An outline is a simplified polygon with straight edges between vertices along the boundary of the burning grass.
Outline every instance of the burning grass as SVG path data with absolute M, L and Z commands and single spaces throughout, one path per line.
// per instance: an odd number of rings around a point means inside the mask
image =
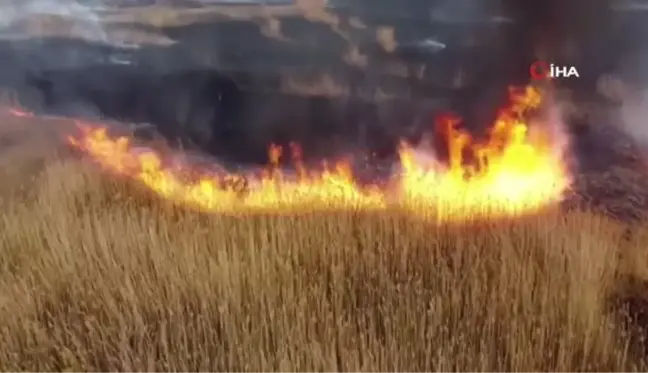
M 5 370 L 439 370 L 648 370 L 641 338 L 647 335 L 648 285 L 648 231 L 643 224 L 629 225 L 587 212 L 561 212 L 547 199 L 522 217 L 502 215 L 460 222 L 436 216 L 443 209 L 415 215 L 411 206 L 315 210 L 306 209 L 258 210 L 226 216 L 218 209 L 203 213 L 187 209 L 186 201 L 167 197 L 135 172 L 117 172 L 123 179 L 89 166 L 97 163 L 51 157 L 51 152 L 23 152 L 27 149 L 44 151 L 54 135 L 45 135 L 45 142 L 29 143 L 23 137 L 15 148 L 5 146 L 0 154 L 0 206 L 3 212 L 0 225 L 0 369 Z M 4 119 L 23 122 L 6 127 L 36 132 L 59 131 L 43 119 L 13 117 Z M 485 152 L 497 161 L 489 166 L 515 165 L 521 157 Z M 529 154 L 524 142 L 512 142 L 513 155 Z M 520 129 L 523 123 L 505 120 L 499 128 Z M 85 152 L 96 161 L 115 152 Z M 134 167 L 148 178 L 160 169 Z M 544 170 L 545 162 L 531 163 L 531 170 Z M 476 180 L 491 180 L 474 168 Z M 550 176 L 564 180 L 559 168 Z M 45 167 L 37 177 L 32 176 L 36 167 Z
M 542 92 L 536 87 L 510 89 L 510 103 L 503 107 L 485 140 L 474 139 L 462 126 L 460 119 L 449 115 L 438 117 L 436 133 L 447 148 L 448 162 L 439 161 L 434 152 L 421 150 L 403 142 L 400 151 L 400 170 L 392 175 L 391 189 L 376 185 L 362 186 L 358 184 L 349 161 L 339 161 L 332 167 L 326 166 L 320 171 L 304 166 L 301 148 L 292 146 L 291 157 L 296 176 L 287 178 L 280 168 L 281 158 L 286 156 L 283 147 L 271 146 L 269 150 L 270 165 L 259 175 L 244 173 L 217 175 L 197 169 L 187 162 L 170 161 L 156 150 L 138 150 L 129 137 L 114 137 L 109 134 L 105 125 L 81 123 L 81 135 L 68 137 L 69 143 L 111 173 L 125 176 L 139 182 L 161 197 L 202 211 L 233 214 L 256 212 L 290 213 L 306 209 L 343 210 L 351 207 L 374 211 L 388 211 L 391 206 L 410 207 L 410 213 L 450 221 L 470 219 L 475 216 L 519 216 L 536 212 L 559 202 L 572 182 L 563 155 L 565 145 L 562 134 L 552 130 L 561 126 L 560 119 L 546 114 L 546 118 L 534 119 L 545 110 Z
M 628 227 L 599 216 L 577 212 L 566 214 L 551 211 L 521 219 L 482 221 L 471 225 L 435 224 L 397 212 L 332 212 L 324 214 L 264 215 L 229 217 L 185 211 L 155 197 L 145 188 L 109 178 L 73 160 L 50 163 L 22 197 L 4 195 L 0 235 L 0 370 L 561 370 L 645 370 L 630 338 L 609 306 L 615 295 L 640 299 L 636 289 L 648 275 L 647 232 L 641 227 Z

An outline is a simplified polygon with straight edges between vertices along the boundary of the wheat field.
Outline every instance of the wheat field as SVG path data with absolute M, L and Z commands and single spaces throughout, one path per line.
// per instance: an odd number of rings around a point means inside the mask
M 186 211 L 152 197 L 138 187 L 106 175 L 84 162 L 35 151 L 43 146 L 14 146 L 28 151 L 0 155 L 0 204 L 0 370 L 363 370 L 562 370 L 646 370 L 642 338 L 648 323 L 642 313 L 648 305 L 648 230 L 640 224 L 630 226 L 591 213 L 550 211 L 523 219 L 440 226 L 398 213 L 370 214 L 352 211 L 281 216 L 222 217 Z

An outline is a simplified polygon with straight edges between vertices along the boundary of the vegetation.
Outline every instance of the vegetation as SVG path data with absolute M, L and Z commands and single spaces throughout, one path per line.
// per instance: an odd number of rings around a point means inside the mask
M 81 163 L 64 159 L 48 163 L 36 179 L 4 178 L 0 238 L 0 370 L 488 370 L 644 370 L 641 311 L 646 309 L 644 280 L 648 279 L 647 231 L 642 226 L 629 226 L 590 213 L 549 211 L 530 218 L 459 225 L 438 225 L 408 217 L 396 211 L 386 216 L 347 211 L 295 216 L 207 216 L 173 207 L 126 182 L 106 177 Z M 0 177 L 19 167 L 15 161 L 0 165 Z

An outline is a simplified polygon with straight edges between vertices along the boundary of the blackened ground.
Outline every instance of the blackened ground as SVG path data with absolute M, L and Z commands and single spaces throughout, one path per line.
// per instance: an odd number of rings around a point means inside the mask
M 634 48 L 627 21 L 614 24 L 603 12 L 605 0 L 559 2 L 552 1 L 532 6 L 523 1 L 511 0 L 504 5 L 516 23 L 495 26 L 454 24 L 432 25 L 424 16 L 415 23 L 406 18 L 382 19 L 380 23 L 395 26 L 397 43 L 404 45 L 393 53 L 380 52 L 373 32 L 354 34 L 361 53 L 371 57 L 367 67 L 355 67 L 342 60 L 351 44 L 327 25 L 298 18 L 282 19 L 282 31 L 294 44 L 262 35 L 258 25 L 251 22 L 223 21 L 167 28 L 162 31 L 170 38 L 181 41 L 174 47 L 145 48 L 133 54 L 133 64 L 84 63 L 94 58 L 106 60 L 111 50 L 78 41 L 49 39 L 31 42 L 0 43 L 0 55 L 3 65 L 0 75 L 0 86 L 17 91 L 22 104 L 29 109 L 75 115 L 92 115 L 129 122 L 149 122 L 166 137 L 236 162 L 265 163 L 268 144 L 302 143 L 306 156 L 316 158 L 335 156 L 356 148 L 385 157 L 393 156 L 399 139 L 417 137 L 433 128 L 433 116 L 449 109 L 462 115 L 475 133 L 491 124 L 499 109 L 506 101 L 507 85 L 528 83 L 528 66 L 534 60 L 536 47 L 546 50 L 549 58 L 561 58 L 564 41 L 572 37 L 584 46 L 578 53 L 583 64 L 577 65 L 583 78 L 569 84 L 578 92 L 593 92 L 598 75 L 614 67 L 620 53 Z M 286 71 L 304 68 L 335 75 L 339 80 L 351 86 L 348 95 L 323 94 L 319 96 L 280 92 L 281 81 Z M 358 93 L 363 87 L 381 87 L 386 76 L 380 66 L 399 61 L 412 73 L 419 67 L 425 67 L 423 77 L 389 77 L 408 92 L 385 100 L 371 100 Z M 478 45 L 466 49 L 450 42 L 441 54 L 409 49 L 407 41 L 430 37 L 435 33 L 465 37 L 481 36 Z M 217 57 L 218 63 L 201 71 L 195 61 L 178 58 L 198 51 L 208 57 Z M 84 64 L 71 67 L 54 66 L 67 55 L 78 56 Z M 459 67 L 467 72 L 468 82 L 455 87 L 449 84 Z M 59 52 L 65 49 L 74 52 L 64 56 Z M 621 33 L 609 32 L 617 27 Z M 171 69 L 157 68 L 169 64 Z
M 398 95 L 385 99 L 375 99 L 359 94 L 361 87 L 343 95 L 327 92 L 318 95 L 282 91 L 281 81 L 285 78 L 283 65 L 277 66 L 275 72 L 260 74 L 253 71 L 222 72 L 214 68 L 198 69 L 194 66 L 174 69 L 155 69 L 155 65 L 119 64 L 97 64 L 65 68 L 37 67 L 24 68 L 24 62 L 38 60 L 29 54 L 21 57 L 21 51 L 30 49 L 0 43 L 0 55 L 6 56 L 0 79 L 0 86 L 16 92 L 21 104 L 30 110 L 74 116 L 95 116 L 129 122 L 143 122 L 153 124 L 168 140 L 182 140 L 184 146 L 193 146 L 217 156 L 241 163 L 265 163 L 268 145 L 272 143 L 283 145 L 293 142 L 301 144 L 307 157 L 319 158 L 339 155 L 353 149 L 388 157 L 394 155 L 399 139 L 416 137 L 433 127 L 433 118 L 439 111 L 450 110 L 467 112 L 481 100 L 481 107 L 495 113 L 506 97 L 493 101 L 493 88 L 499 88 L 498 94 L 506 92 L 505 84 L 453 89 L 440 84 L 420 84 L 407 95 Z M 327 70 L 322 66 L 322 72 L 351 82 L 351 87 L 371 86 L 375 81 L 379 90 L 385 85 L 374 72 L 351 67 Z M 53 58 L 64 45 L 44 41 L 29 48 L 39 50 L 35 57 L 48 55 Z M 171 63 L 180 50 L 161 51 L 159 64 Z M 92 51 L 95 47 L 78 41 L 78 45 L 64 47 L 74 51 Z M 391 77 L 392 81 L 414 88 L 417 84 L 405 78 Z M 108 53 L 100 50 L 99 58 Z
M 456 111 L 478 127 L 489 123 L 505 100 L 506 84 L 525 83 L 530 48 L 525 44 L 523 49 L 508 48 L 508 38 L 499 38 L 499 34 L 514 35 L 506 26 L 502 29 L 485 25 L 466 27 L 461 24 L 432 25 L 422 13 L 405 7 L 410 17 L 397 17 L 382 21 L 395 28 L 396 44 L 405 46 L 391 53 L 384 51 L 377 41 L 374 29 L 358 29 L 341 23 L 342 32 L 337 32 L 328 25 L 298 17 L 281 17 L 281 32 L 290 42 L 266 35 L 256 22 L 235 20 L 204 22 L 155 30 L 179 42 L 171 47 L 147 46 L 133 52 L 78 41 L 51 38 L 33 41 L 0 42 L 0 58 L 3 62 L 0 85 L 16 91 L 26 108 L 73 115 L 93 115 L 130 122 L 150 122 L 168 139 L 179 139 L 218 156 L 242 162 L 264 162 L 269 143 L 297 142 L 303 145 L 306 156 L 317 158 L 358 149 L 386 157 L 394 155 L 398 141 L 404 137 L 416 137 L 433 127 L 432 119 L 439 111 Z M 304 71 L 333 78 L 347 87 L 349 92 L 342 95 L 327 92 L 317 95 L 282 91 L 282 79 Z M 449 35 L 458 40 L 479 35 L 478 46 L 466 48 L 452 40 L 441 53 L 408 49 L 409 42 L 425 40 L 437 33 Z M 358 47 L 358 55 L 370 57 L 366 66 L 346 60 L 350 47 Z M 468 72 L 468 82 L 455 86 L 453 80 L 459 70 Z M 130 64 L 105 63 L 116 55 Z M 384 90 L 389 99 L 376 100 L 374 94 Z M 391 71 L 393 66 L 404 66 L 404 73 Z M 416 76 L 419 69 L 423 76 Z
M 375 154 L 377 158 L 390 158 L 395 155 L 399 141 L 405 139 L 416 141 L 424 133 L 433 130 L 435 117 L 442 112 L 451 111 L 463 116 L 476 132 L 491 124 L 499 108 L 507 102 L 507 87 L 513 80 L 496 74 L 484 76 L 479 83 L 454 89 L 442 85 L 411 83 L 410 94 L 383 99 L 368 98 L 355 91 L 343 95 L 287 93 L 280 90 L 282 74 L 266 77 L 261 85 L 257 76 L 245 73 L 227 74 L 211 69 L 188 69 L 164 73 L 131 65 L 104 65 L 82 68 L 34 70 L 13 74 L 22 78 L 4 85 L 17 93 L 20 103 L 30 110 L 74 116 L 96 116 L 131 123 L 149 123 L 155 126 L 163 136 L 173 141 L 180 140 L 185 147 L 192 146 L 216 156 L 239 163 L 266 163 L 267 147 L 272 143 L 286 146 L 293 141 L 302 145 L 305 156 L 317 159 L 334 157 L 353 151 Z M 376 77 L 350 68 L 349 75 L 359 87 Z M 431 65 L 432 70 L 441 65 Z M 408 79 L 400 79 L 408 85 Z
M 272 143 L 284 145 L 294 142 L 302 145 L 306 156 L 318 157 L 334 155 L 345 147 L 365 148 L 371 152 L 392 154 L 399 138 L 414 134 L 417 114 L 423 121 L 433 116 L 433 108 L 422 100 L 416 105 L 409 100 L 397 99 L 379 103 L 351 97 L 310 96 L 269 91 L 243 91 L 230 77 L 209 71 L 187 71 L 165 75 L 152 74 L 142 71 L 117 67 L 42 72 L 28 78 L 26 87 L 18 90 L 19 102 L 31 110 L 75 116 L 92 115 L 129 122 L 153 124 L 163 136 L 173 141 L 178 140 L 185 146 L 194 146 L 216 156 L 243 163 L 260 163 L 266 161 L 267 146 Z
M 442 114 L 451 112 L 463 117 L 465 125 L 478 137 L 492 124 L 499 109 L 508 102 L 508 85 L 503 83 L 467 90 L 447 91 L 444 96 L 428 97 L 400 97 L 376 101 L 354 96 L 339 97 L 292 94 L 275 91 L 243 91 L 228 77 L 208 71 L 193 71 L 161 76 L 129 72 L 91 69 L 85 70 L 62 71 L 30 79 L 29 93 L 19 94 L 21 101 L 28 109 L 71 116 L 91 115 L 131 123 L 150 123 L 167 139 L 184 147 L 194 147 L 217 157 L 237 163 L 266 163 L 269 144 L 276 144 L 286 147 L 293 143 L 300 144 L 307 159 L 333 158 L 355 152 L 372 155 L 377 159 L 394 159 L 401 140 L 417 143 L 424 135 L 434 133 L 436 119 Z
M 435 96 L 414 96 L 373 101 L 354 96 L 311 96 L 259 90 L 244 90 L 229 76 L 209 70 L 182 71 L 174 74 L 158 74 L 127 66 L 112 66 L 37 72 L 27 75 L 24 81 L 15 87 L 20 103 L 29 110 L 74 116 L 102 117 L 130 123 L 150 123 L 165 137 L 173 142 L 181 142 L 184 147 L 194 147 L 218 157 L 237 163 L 267 163 L 267 147 L 271 144 L 288 145 L 295 142 L 303 146 L 305 158 L 333 158 L 354 151 L 375 155 L 379 158 L 393 158 L 400 140 L 405 139 L 416 142 L 424 133 L 434 131 L 435 117 L 450 110 L 462 116 L 476 135 L 492 124 L 498 109 L 507 103 L 508 82 L 494 80 L 469 89 L 440 92 Z M 589 137 L 581 134 L 578 146 L 599 169 L 610 158 L 602 152 L 606 139 Z

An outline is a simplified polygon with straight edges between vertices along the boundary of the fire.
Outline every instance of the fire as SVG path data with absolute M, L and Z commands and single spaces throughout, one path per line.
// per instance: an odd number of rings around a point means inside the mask
M 554 141 L 546 129 L 534 129 L 525 119 L 528 113 L 540 107 L 543 98 L 537 89 L 529 87 L 521 91 L 511 91 L 511 104 L 501 112 L 486 141 L 478 142 L 462 129 L 458 118 L 447 116 L 439 119 L 437 132 L 443 135 L 448 149 L 448 161 L 445 166 L 435 160 L 429 164 L 419 162 L 421 150 L 404 143 L 400 150 L 400 172 L 395 174 L 389 187 L 361 186 L 355 181 L 349 162 L 340 162 L 317 171 L 307 169 L 301 161 L 301 151 L 296 145 L 291 150 L 296 172 L 289 176 L 279 168 L 279 161 L 287 152 L 273 145 L 269 150 L 270 165 L 261 174 L 217 174 L 201 171 L 187 164 L 175 167 L 160 153 L 149 149 L 139 152 L 128 137 L 111 137 L 105 127 L 80 124 L 80 135 L 67 138 L 70 144 L 88 155 L 107 170 L 136 180 L 163 198 L 207 212 L 234 213 L 261 211 L 278 213 L 303 210 L 358 209 L 382 210 L 395 206 L 434 216 L 442 220 L 453 220 L 479 216 L 504 216 L 531 213 L 560 200 L 571 181 L 560 152 L 555 150 Z
M 444 215 L 467 216 L 479 214 L 496 215 L 507 215 L 537 210 L 553 201 L 559 200 L 570 184 L 570 177 L 563 160 L 561 149 L 555 149 L 556 139 L 551 138 L 546 122 L 542 131 L 534 131 L 525 120 L 526 112 L 539 108 L 542 102 L 540 93 L 536 88 L 528 87 L 522 91 L 511 90 L 511 106 L 501 111 L 485 142 L 475 142 L 467 132 L 458 128 L 459 118 L 448 116 L 440 118 L 437 124 L 447 140 L 449 164 L 443 171 L 423 169 L 415 161 L 415 150 L 404 144 L 401 150 L 401 160 L 404 171 L 402 186 L 408 201 L 419 205 L 432 202 Z
M 203 175 L 193 176 L 195 169 L 176 169 L 164 165 L 164 161 L 158 153 L 151 151 L 140 153 L 135 151 L 128 137 L 111 138 L 108 134 L 106 128 L 99 127 L 81 126 L 82 136 L 68 138 L 71 144 L 85 152 L 107 169 L 113 172 L 128 176 L 142 183 L 154 192 L 166 199 L 172 200 L 201 210 L 213 212 L 268 211 L 328 208 L 377 208 L 385 206 L 382 194 L 370 188 L 364 190 L 357 187 L 348 164 L 341 162 L 321 172 L 310 172 L 297 163 L 298 174 L 296 178 L 289 178 L 280 171 L 278 165 L 283 152 L 281 148 L 273 146 L 269 149 L 271 164 L 262 175 L 249 174 Z

